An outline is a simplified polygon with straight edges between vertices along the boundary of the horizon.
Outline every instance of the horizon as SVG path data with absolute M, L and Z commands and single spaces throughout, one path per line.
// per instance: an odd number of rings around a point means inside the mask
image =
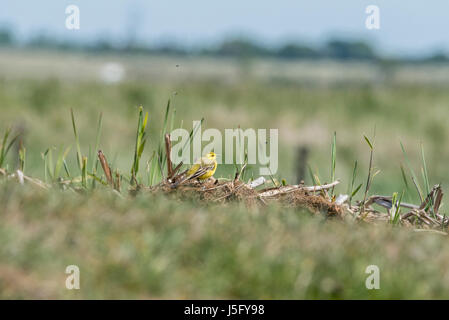
M 162 3 L 147 3 L 142 0 L 125 1 L 121 0 L 111 3 L 101 0 L 91 3 L 78 0 L 69 1 L 65 0 L 58 3 L 26 3 L 27 11 L 23 11 L 24 0 L 18 0 L 13 3 L 7 3 L 0 13 L 0 26 L 12 28 L 19 41 L 23 42 L 39 34 L 44 34 L 57 40 L 78 43 L 91 42 L 100 39 L 112 40 L 118 44 L 131 39 L 149 46 L 165 43 L 174 43 L 187 48 L 202 46 L 213 46 L 228 38 L 244 37 L 268 47 L 275 47 L 288 42 L 295 42 L 317 47 L 332 38 L 354 40 L 362 40 L 373 46 L 379 54 L 410 57 L 427 55 L 437 52 L 449 53 L 449 34 L 441 32 L 449 27 L 445 14 L 449 9 L 449 3 L 439 0 L 431 7 L 421 3 L 407 4 L 406 8 L 398 2 L 376 1 L 377 2 L 350 0 L 344 3 L 330 3 L 323 0 L 306 4 L 285 0 L 275 5 L 267 2 L 259 3 L 253 0 L 241 4 L 235 0 L 231 0 L 226 3 L 208 3 L 204 0 L 199 0 L 194 4 L 172 0 Z M 66 17 L 65 9 L 71 3 L 80 7 L 81 30 L 66 30 L 64 25 Z M 368 30 L 365 26 L 366 13 L 364 8 L 372 3 L 380 7 L 380 30 Z

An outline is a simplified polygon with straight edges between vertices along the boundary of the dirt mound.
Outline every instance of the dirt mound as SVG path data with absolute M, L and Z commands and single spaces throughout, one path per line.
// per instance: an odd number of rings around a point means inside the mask
M 339 206 L 321 195 L 310 194 L 302 190 L 298 190 L 293 192 L 281 195 L 278 200 L 285 205 L 297 208 L 305 208 L 316 214 L 325 214 L 328 216 L 341 217 L 344 211 L 341 206 Z
M 157 186 L 153 191 L 156 192 L 161 192 L 180 199 L 195 199 L 209 203 L 225 203 L 231 201 L 240 201 L 244 203 L 248 206 L 264 205 L 275 202 L 285 206 L 301 209 L 305 209 L 315 214 L 324 214 L 328 216 L 339 217 L 343 215 L 344 211 L 342 207 L 331 201 L 325 192 L 321 192 L 317 194 L 306 190 L 311 187 L 297 186 L 283 186 L 258 190 L 240 180 L 226 181 L 220 181 L 211 179 L 205 182 L 192 181 L 188 183 L 180 185 L 175 188 L 168 183 Z

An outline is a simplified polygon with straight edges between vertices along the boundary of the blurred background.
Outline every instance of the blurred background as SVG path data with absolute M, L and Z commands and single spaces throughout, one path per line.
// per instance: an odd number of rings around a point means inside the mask
M 342 182 L 334 193 L 346 193 L 356 160 L 359 165 L 354 187 L 366 182 L 371 151 L 363 136 L 373 141 L 375 177 L 369 194 L 389 195 L 406 190 L 405 202 L 419 203 L 400 144 L 404 146 L 419 183 L 423 187 L 421 145 L 424 151 L 431 185 L 441 183 L 445 191 L 449 182 L 448 156 L 449 78 L 449 1 L 435 0 L 430 4 L 418 1 L 379 0 L 313 1 L 287 0 L 206 1 L 82 0 L 35 1 L 15 0 L 0 3 L 0 138 L 10 126 L 26 149 L 25 174 L 45 180 L 43 153 L 52 147 L 55 161 L 69 146 L 68 166 L 74 175 L 79 175 L 70 109 L 75 113 L 82 154 L 94 161 L 98 116 L 104 113 L 100 146 L 115 169 L 128 176 L 132 164 L 139 105 L 149 112 L 148 139 L 140 167 L 139 180 L 147 182 L 146 163 L 158 146 L 168 99 L 176 115 L 172 125 L 190 130 L 193 120 L 204 118 L 203 128 L 279 128 L 279 169 L 275 177 L 294 185 L 302 180 L 312 185 L 310 170 L 324 183 L 331 179 L 331 141 L 336 131 L 337 148 L 336 175 Z M 94 192 L 84 196 L 57 188 L 44 192 L 29 183 L 22 186 L 7 178 L 0 181 L 0 298 L 147 298 L 338 299 L 447 298 L 449 287 L 449 244 L 444 236 L 391 226 L 375 227 L 316 216 L 312 218 L 296 207 L 276 206 L 247 207 L 235 200 L 224 205 L 192 201 L 166 201 L 173 198 L 140 193 L 135 197 L 118 198 L 115 193 Z M 81 269 L 81 290 L 66 290 L 66 266 L 75 264 Z M 380 266 L 382 290 L 365 290 L 368 265 Z M 67 7 L 75 4 L 79 9 L 80 29 L 66 29 Z M 366 29 L 368 5 L 379 7 L 380 29 Z M 20 142 L 12 147 L 7 163 L 11 172 L 19 166 Z M 215 177 L 233 177 L 236 168 L 232 165 L 220 165 Z M 246 179 L 259 172 L 250 166 Z
M 360 166 L 356 184 L 366 181 L 370 150 L 362 135 L 366 135 L 374 141 L 374 166 L 380 170 L 373 183 L 372 193 L 388 194 L 405 189 L 400 166 L 406 167 L 400 143 L 404 145 L 414 169 L 420 174 L 422 143 L 432 184 L 449 182 L 446 161 L 449 151 L 445 146 L 449 132 L 446 120 L 449 114 L 449 41 L 447 13 L 449 9 L 448 1 L 436 0 L 432 5 L 394 1 L 313 1 L 244 1 L 230 0 L 222 3 L 173 1 L 57 1 L 28 2 L 18 0 L 0 5 L 0 131 L 10 126 L 22 134 L 27 151 L 27 173 L 42 178 L 44 167 L 41 155 L 48 147 L 62 148 L 74 144 L 69 108 L 76 113 L 83 154 L 92 154 L 98 113 L 104 112 L 101 148 L 122 171 L 128 171 L 131 165 L 138 106 L 142 105 L 149 113 L 150 144 L 144 158 L 145 162 L 157 145 L 167 101 L 170 97 L 176 113 L 175 125 L 191 129 L 192 120 L 206 119 L 202 128 L 279 128 L 280 164 L 277 176 L 292 184 L 304 180 L 311 183 L 308 166 L 325 182 L 330 180 L 331 142 L 333 132 L 337 133 L 337 177 L 344 181 L 338 192 L 345 192 L 356 160 Z M 366 6 L 373 4 L 380 8 L 380 29 L 366 29 Z M 80 30 L 66 29 L 66 8 L 75 4 L 80 10 Z M 234 166 L 220 166 L 217 176 L 233 175 Z

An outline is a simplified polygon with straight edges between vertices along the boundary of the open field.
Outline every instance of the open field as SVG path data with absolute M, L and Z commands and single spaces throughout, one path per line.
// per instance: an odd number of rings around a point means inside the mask
M 93 143 L 99 112 L 104 114 L 101 148 L 116 159 L 119 168 L 129 168 L 138 105 L 142 105 L 149 114 L 149 149 L 156 147 L 167 100 L 172 97 L 172 108 L 176 109 L 176 125 L 191 130 L 193 121 L 205 118 L 204 128 L 264 128 L 278 128 L 281 152 L 279 176 L 295 184 L 297 149 L 304 146 L 310 149 L 309 165 L 318 171 L 322 181 L 328 181 L 330 166 L 330 145 L 333 132 L 337 132 L 338 155 L 337 178 L 346 179 L 351 175 L 354 161 L 358 161 L 361 172 L 366 173 L 369 159 L 369 150 L 363 139 L 364 134 L 371 137 L 376 126 L 374 165 L 382 171 L 373 182 L 373 193 L 390 194 L 403 188 L 400 165 L 404 160 L 399 142 L 404 144 L 412 164 L 418 173 L 420 164 L 420 142 L 424 144 L 431 183 L 448 183 L 448 170 L 444 161 L 449 151 L 443 148 L 449 134 L 445 119 L 448 109 L 449 95 L 445 83 L 431 86 L 423 83 L 407 84 L 396 82 L 380 84 L 328 80 L 321 84 L 278 80 L 258 79 L 253 77 L 222 81 L 216 76 L 189 81 L 189 73 L 183 70 L 184 63 L 189 67 L 189 61 L 172 59 L 160 64 L 150 58 L 142 68 L 151 70 L 146 75 L 117 84 L 105 84 L 98 80 L 97 70 L 105 63 L 98 58 L 90 57 L 95 63 L 83 74 L 86 78 L 70 81 L 70 70 L 62 70 L 56 78 L 35 67 L 26 68 L 27 73 L 17 79 L 0 73 L 1 128 L 14 126 L 26 129 L 26 147 L 30 158 L 27 168 L 33 175 L 42 174 L 41 153 L 49 147 L 68 146 L 74 142 L 70 119 L 70 107 L 76 112 L 83 154 L 87 154 Z M 203 70 L 218 65 L 225 69 L 227 63 L 235 67 L 236 63 L 219 61 L 214 63 L 196 61 Z M 72 66 L 75 73 L 79 68 L 71 59 L 61 56 L 53 64 Z M 36 64 L 49 65 L 49 61 L 42 58 L 33 60 Z M 218 176 L 230 174 L 223 165 Z M 157 74 L 151 74 L 153 62 L 158 66 Z M 5 64 L 8 59 L 6 55 L 1 61 Z M 179 78 L 174 74 L 177 70 L 181 74 Z
M 300 210 L 284 209 L 275 206 L 259 210 L 249 210 L 237 204 L 201 206 L 194 202 L 174 202 L 162 197 L 139 196 L 131 200 L 119 199 L 112 195 L 98 194 L 88 197 L 59 192 L 49 193 L 2 184 L 1 189 L 1 204 L 2 216 L 0 227 L 1 251 L 0 285 L 2 298 L 245 298 L 282 298 L 286 299 L 337 298 L 372 299 L 391 298 L 446 298 L 449 290 L 448 242 L 446 237 L 434 234 L 423 234 L 400 228 L 366 226 L 313 217 Z M 75 264 L 80 267 L 80 290 L 68 291 L 65 287 L 65 266 Z M 380 290 L 365 289 L 366 267 L 374 264 L 380 267 Z
M 279 170 L 275 177 L 297 185 L 297 150 L 303 146 L 310 150 L 308 163 L 322 183 L 331 181 L 331 143 L 333 132 L 337 132 L 336 178 L 343 180 L 334 193 L 347 193 L 355 160 L 359 161 L 356 185 L 366 182 L 370 152 L 364 134 L 374 141 L 374 168 L 381 171 L 374 178 L 369 193 L 389 196 L 406 190 L 401 171 L 401 163 L 408 177 L 409 189 L 403 197 L 408 202 L 419 204 L 401 147 L 402 143 L 422 186 L 420 142 L 424 147 L 430 184 L 448 185 L 447 148 L 449 105 L 448 85 L 441 70 L 435 73 L 435 66 L 401 67 L 392 75 L 378 66 L 329 62 L 325 65 L 270 61 L 241 61 L 132 57 L 68 56 L 45 53 L 27 54 L 2 51 L 0 55 L 0 131 L 12 126 L 14 131 L 22 131 L 26 154 L 25 174 L 45 180 L 43 154 L 50 147 L 55 147 L 54 157 L 64 148 L 72 146 L 66 161 L 71 171 L 76 171 L 76 149 L 69 109 L 74 109 L 82 153 L 92 162 L 95 157 L 95 138 L 99 112 L 103 113 L 100 147 L 120 172 L 129 174 L 133 159 L 137 113 L 140 105 L 149 112 L 148 141 L 142 160 L 142 167 L 158 146 L 167 101 L 170 97 L 176 113 L 175 127 L 192 128 L 192 121 L 205 117 L 204 128 L 279 128 Z M 448 237 L 389 226 L 374 226 L 309 216 L 305 210 L 276 206 L 249 209 L 238 203 L 205 205 L 194 200 L 182 202 L 159 195 L 142 194 L 132 199 L 121 199 L 101 189 L 87 195 L 58 191 L 46 191 L 1 180 L 0 185 L 0 240 L 0 297 L 7 298 L 363 298 L 448 298 Z M 98 80 L 98 72 L 107 61 L 121 62 L 128 75 L 122 83 L 109 84 Z M 65 289 L 65 265 L 78 264 L 81 270 L 81 290 L 74 292 Z M 373 264 L 381 269 L 381 290 L 365 289 L 366 267 Z M 232 178 L 235 172 L 234 165 L 221 165 L 215 177 Z M 17 151 L 13 147 L 6 162 L 10 171 L 18 166 Z M 142 168 L 139 179 L 146 181 L 146 173 Z M 305 183 L 313 182 L 307 172 Z M 363 191 L 354 198 L 361 200 Z

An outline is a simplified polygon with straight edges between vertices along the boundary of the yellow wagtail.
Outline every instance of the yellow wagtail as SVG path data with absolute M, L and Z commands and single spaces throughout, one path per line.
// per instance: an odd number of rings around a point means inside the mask
M 217 155 L 213 152 L 209 152 L 209 153 L 195 161 L 195 162 L 187 172 L 186 172 L 184 177 L 174 184 L 174 187 L 188 180 L 192 180 L 196 179 L 201 180 L 205 180 L 213 176 L 217 168 L 217 163 L 216 159 Z

